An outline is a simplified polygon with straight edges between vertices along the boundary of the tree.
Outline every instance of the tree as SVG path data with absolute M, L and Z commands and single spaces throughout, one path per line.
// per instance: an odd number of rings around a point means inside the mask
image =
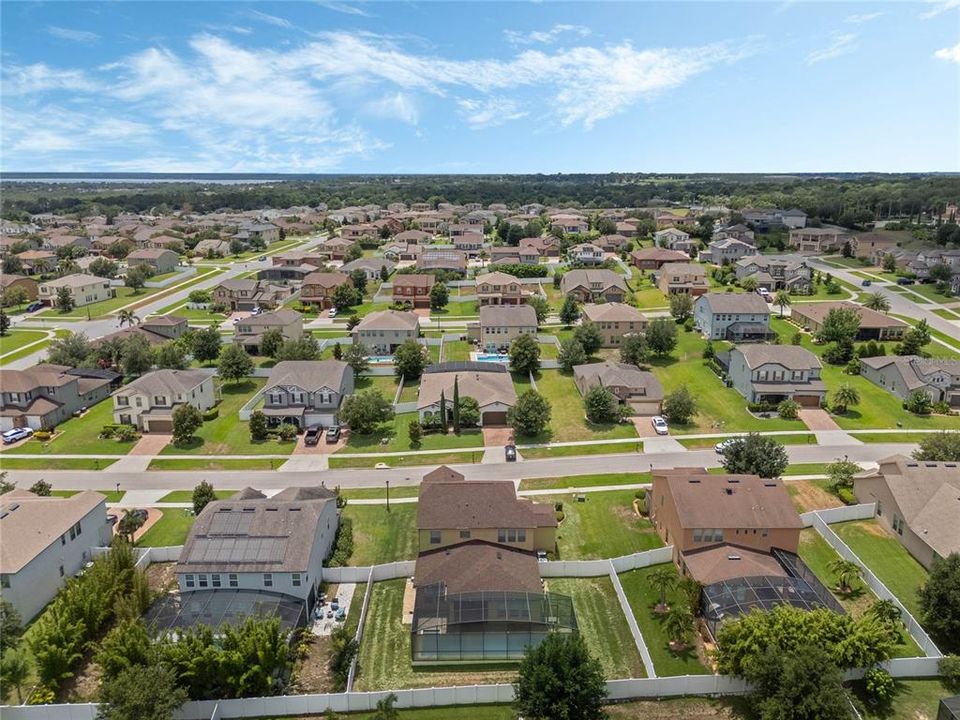
M 206 328 L 197 331 L 193 333 L 191 344 L 191 349 L 193 357 L 198 361 L 202 363 L 208 363 L 214 361 L 219 357 L 222 341 L 220 334 L 216 327 L 211 325 Z
M 928 629 L 938 642 L 941 649 L 947 652 L 960 653 L 960 554 L 952 553 L 945 558 L 935 558 L 926 583 L 919 589 L 918 596 L 924 627 Z
M 384 397 L 380 390 L 368 389 L 347 396 L 342 403 L 340 411 L 340 419 L 356 434 L 363 435 L 372 434 L 378 425 L 393 418 L 393 410 L 392 403 Z
M 458 404 L 459 409 L 460 421 L 461 426 L 466 427 L 475 427 L 479 425 L 480 421 L 480 410 L 478 401 L 474 398 L 468 396 L 461 398 Z
M 847 258 L 852 258 L 854 254 L 851 242 L 848 240 L 844 242 L 844 243 L 841 249 L 841 253 L 842 257 Z
M 122 309 L 118 311 L 118 319 L 119 321 L 118 326 L 122 328 L 126 324 L 133 326 L 135 322 L 139 325 L 141 321 L 134 311 L 130 309 Z
M 430 307 L 435 310 L 443 309 L 449 302 L 449 292 L 445 284 L 441 282 L 436 282 L 432 287 L 430 291 Z
M 853 343 L 860 326 L 860 317 L 857 310 L 853 308 L 841 308 L 830 309 L 816 335 L 817 339 L 822 342 L 834 342 L 840 344 Z
M 841 459 L 838 458 L 826 466 L 826 473 L 831 485 L 836 488 L 852 488 L 855 475 L 861 471 L 861 467 L 857 464 L 845 458 Z
M 756 278 L 752 276 L 748 276 L 740 281 L 740 285 L 743 289 L 749 293 L 755 292 L 759 286 L 759 282 Z
M 29 491 L 34 494 L 41 497 L 48 497 L 51 495 L 52 485 L 41 478 L 35 482 L 30 488 Z
M 544 323 L 549 313 L 549 305 L 546 299 L 540 295 L 533 295 L 527 298 L 527 304 L 534 308 L 538 325 L 540 325 Z
M 6 687 L 14 686 L 19 704 L 23 704 L 22 686 L 29 679 L 32 667 L 30 657 L 24 648 L 12 647 L 4 652 L 0 658 L 0 684 Z
M 56 296 L 56 303 L 60 312 L 65 314 L 71 311 L 75 306 L 75 304 L 72 292 L 69 287 L 62 286 L 57 289 Z
M 532 436 L 539 434 L 549 425 L 552 410 L 550 402 L 535 390 L 529 389 L 523 393 L 508 411 L 507 416 L 507 422 L 519 435 Z
M 599 661 L 590 655 L 581 633 L 562 634 L 550 633 L 537 645 L 528 648 L 518 668 L 518 676 L 514 688 L 514 708 L 518 715 L 531 720 L 551 720 L 558 717 L 567 720 L 599 720 L 606 717 L 603 708 L 607 693 L 604 671 Z
M 657 614 L 663 614 L 669 609 L 666 596 L 668 591 L 673 588 L 677 580 L 677 576 L 672 567 L 666 565 L 657 568 L 651 572 L 648 577 L 648 581 L 653 588 L 658 592 L 658 602 L 654 609 Z
M 390 693 L 388 696 L 377 701 L 376 708 L 371 720 L 399 720 L 399 712 L 394 706 L 398 698 L 394 693 Z
M 26 291 L 23 287 L 17 286 L 13 286 L 6 289 L 3 293 L 2 300 L 3 306 L 8 307 L 18 307 L 24 305 L 29 299 Z
M 764 478 L 770 478 L 779 477 L 789 464 L 789 458 L 783 445 L 772 437 L 760 435 L 756 433 L 752 433 L 727 446 L 722 456 L 721 464 L 729 474 L 754 474 Z
M 677 344 L 678 340 L 677 325 L 669 319 L 661 317 L 653 320 L 648 327 L 646 337 L 647 344 L 651 351 L 655 354 L 662 357 L 673 351 Z
M 209 503 L 217 499 L 213 486 L 204 479 L 193 489 L 192 500 L 194 513 L 197 517 Z
M 931 342 L 931 333 L 927 321 L 924 319 L 919 321 L 917 325 L 906 332 L 901 342 L 895 349 L 895 353 L 902 356 L 907 355 L 917 355 L 921 354 L 923 347 Z
M 939 283 L 948 283 L 952 280 L 953 271 L 950 265 L 941 261 L 939 261 L 933 265 L 928 269 L 929 277 L 933 280 Z
M 0 336 L 5 336 L 11 324 L 10 320 L 6 313 L 2 310 L 0 310 Z
M 896 270 L 896 258 L 892 253 L 888 253 L 883 256 L 882 263 L 883 270 L 889 273 L 894 273 Z
M 799 403 L 793 399 L 787 398 L 780 402 L 777 407 L 777 413 L 780 418 L 789 420 L 798 418 L 801 407 Z
M 832 406 L 835 413 L 840 414 L 846 413 L 849 407 L 858 405 L 860 401 L 860 395 L 858 390 L 852 385 L 848 383 L 842 383 L 834 394 Z
M 359 304 L 362 300 L 362 296 L 352 284 L 348 283 L 343 283 L 335 288 L 332 297 L 332 302 L 335 308 L 342 310 Z
M 620 358 L 621 362 L 627 363 L 639 366 L 645 363 L 649 356 L 649 349 L 646 336 L 642 334 L 630 334 L 623 338 L 620 348 Z
M 838 586 L 838 591 L 842 594 L 850 594 L 853 590 L 852 583 L 857 580 L 862 576 L 862 568 L 852 561 L 838 557 L 830 562 L 829 568 L 837 578 Z
M 332 354 L 335 360 L 343 360 L 343 352 L 341 344 L 339 341 L 334 343 Z
M 269 429 L 267 417 L 261 410 L 254 410 L 251 414 L 249 420 L 249 430 L 252 442 L 257 443 L 263 442 L 267 439 Z
M 217 366 L 217 373 L 223 380 L 232 380 L 236 383 L 250 375 L 254 369 L 253 361 L 249 354 L 238 344 L 232 343 L 222 348 Z
M 682 323 L 693 315 L 694 305 L 693 297 L 685 293 L 670 295 L 670 313 L 677 323 Z
M 345 690 L 351 664 L 359 649 L 358 644 L 353 635 L 345 625 L 340 625 L 331 633 L 331 648 L 329 664 L 329 668 L 334 679 L 335 689 L 339 692 Z
M 156 366 L 160 368 L 179 370 L 186 369 L 187 365 L 185 348 L 183 344 L 177 341 L 168 341 L 157 347 L 154 352 L 154 361 Z
M 931 413 L 933 404 L 930 396 L 924 389 L 918 389 L 911 392 L 903 403 L 903 407 L 910 412 L 919 415 L 927 415 Z
M 408 435 L 412 446 L 416 447 L 420 445 L 423 435 L 423 427 L 419 421 L 415 419 L 408 422 Z
M 261 337 L 259 347 L 260 354 L 271 358 L 275 358 L 285 339 L 282 329 L 278 327 L 273 327 L 265 331 Z
M 567 372 L 572 372 L 573 367 L 587 363 L 588 357 L 583 347 L 575 337 L 571 337 L 561 341 L 558 353 L 558 362 L 561 368 Z
M 181 447 L 188 444 L 193 437 L 195 432 L 199 429 L 203 422 L 202 416 L 199 410 L 189 403 L 184 403 L 177 406 L 174 410 L 172 416 L 172 422 L 173 428 L 172 433 L 174 445 Z
M 137 294 L 145 285 L 147 280 L 154 274 L 147 264 L 141 264 L 128 269 L 124 282 L 126 286 L 133 290 L 133 294 Z
M 81 332 L 68 332 L 65 337 L 52 339 L 48 347 L 47 362 L 54 364 L 65 365 L 72 367 L 83 367 L 88 365 L 93 352 L 91 344 L 86 335 Z
M 890 303 L 887 297 L 880 292 L 876 291 L 868 294 L 863 303 L 864 307 L 879 312 L 888 313 L 891 307 Z
M 153 364 L 153 352 L 147 340 L 139 335 L 133 335 L 124 342 L 121 358 L 121 364 L 124 374 L 131 376 L 139 376 L 149 371 Z
M 13 254 L 7 254 L 3 259 L 0 268 L 3 274 L 10 275 L 18 275 L 23 273 L 22 259 Z
M 697 414 L 696 401 L 685 384 L 666 396 L 663 402 L 663 413 L 670 421 L 682 425 L 687 423 Z
M 591 323 L 586 323 L 576 328 L 574 332 L 573 336 L 581 345 L 585 353 L 590 356 L 597 352 L 603 345 L 603 335 L 598 325 Z
M 454 375 L 454 383 L 452 405 L 452 422 L 454 433 L 459 434 L 461 428 L 460 423 L 460 406 L 459 383 L 459 376 Z
M 447 403 L 444 389 L 441 390 L 438 410 L 439 422 L 441 430 L 446 435 L 449 416 L 447 408 Z
M 22 620 L 19 613 L 12 604 L 5 598 L 0 595 L 0 655 L 5 654 L 9 649 L 17 647 L 19 645 L 23 632 Z
M 574 295 L 566 295 L 559 314 L 560 321 L 566 326 L 571 326 L 580 318 L 580 310 Z
M 309 334 L 305 334 L 298 338 L 287 340 L 281 345 L 276 354 L 276 361 L 303 360 L 315 360 L 319 359 L 320 353 L 318 340 Z
M 938 433 L 926 434 L 920 439 L 918 449 L 913 453 L 913 457 L 918 460 L 927 461 L 952 462 L 960 462 L 960 431 L 943 431 Z
M 164 665 L 157 664 L 148 666 L 135 665 L 121 671 L 116 677 L 105 680 L 100 687 L 98 715 L 98 720 L 171 720 L 174 714 L 188 699 L 187 692 L 179 684 L 176 675 L 172 669 Z
M 353 370 L 355 375 L 359 375 L 367 370 L 370 364 L 368 358 L 369 350 L 363 343 L 358 341 L 351 344 L 343 355 L 343 361 L 347 363 Z
M 775 646 L 768 647 L 757 662 L 753 663 L 747 676 L 754 686 L 750 699 L 759 720 L 847 720 L 850 716 L 849 704 L 842 686 L 843 675 L 827 652 L 811 643 L 807 643 L 787 653 Z
M 412 339 L 404 342 L 394 351 L 394 370 L 396 377 L 412 380 L 420 377 L 428 362 L 428 355 L 424 346 Z
M 119 269 L 119 265 L 115 262 L 106 257 L 101 256 L 92 261 L 88 267 L 89 272 L 97 277 L 110 278 L 115 277 Z
M 528 334 L 521 334 L 511 342 L 509 353 L 511 371 L 526 374 L 539 372 L 540 366 L 540 347 L 534 335 Z
M 145 519 L 141 516 L 136 514 L 130 509 L 125 509 L 117 524 L 117 533 L 122 537 L 126 539 L 128 543 L 132 543 L 134 534 L 143 526 Z
M 671 608 L 664 617 L 663 627 L 670 641 L 669 646 L 675 652 L 681 652 L 688 644 L 693 634 L 694 622 L 693 613 L 688 605 L 681 603 Z
M 232 255 L 237 256 L 241 255 L 244 251 L 246 247 L 245 243 L 240 239 L 235 237 L 230 240 L 229 247 L 229 251 Z
M 386 282 L 389 278 L 390 272 L 386 265 L 381 265 L 380 271 L 379 275 L 381 282 Z
M 787 290 L 782 289 L 777 291 L 774 298 L 774 302 L 780 309 L 780 317 L 783 318 L 785 308 L 790 306 L 792 302 L 790 294 Z
M 356 290 L 362 295 L 365 293 L 367 284 L 367 276 L 365 271 L 359 268 L 350 272 L 350 279 Z
M 595 424 L 605 424 L 618 422 L 620 417 L 619 403 L 617 398 L 612 392 L 600 385 L 597 385 L 590 389 L 584 397 L 584 405 L 588 421 Z

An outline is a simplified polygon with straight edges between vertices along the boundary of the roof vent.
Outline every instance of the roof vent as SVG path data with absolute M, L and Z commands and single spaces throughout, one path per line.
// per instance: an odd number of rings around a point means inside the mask
M 687 481 L 691 484 L 700 484 L 700 480 L 698 479 L 690 479 Z
M 301 511 L 302 508 L 298 506 L 296 507 L 290 507 L 289 510 L 291 512 L 297 512 Z
M 732 561 L 740 560 L 742 556 L 735 554 L 731 554 L 727 556 L 728 561 L 729 560 L 734 560 Z
M 733 489 L 731 488 L 725 488 L 725 491 L 727 495 L 732 495 L 733 493 Z
M 766 481 L 768 482 L 764 482 L 764 486 L 767 487 L 777 487 L 777 483 L 770 481 Z
M 732 478 L 728 478 L 727 480 L 728 484 L 739 484 L 740 480 L 738 479 Z
M 496 558 L 499 560 L 503 559 L 502 558 L 502 555 L 500 551 L 498 550 L 496 554 Z
M 266 510 L 268 512 L 277 512 L 279 508 L 275 507 L 267 507 Z
M 255 512 L 255 508 L 251 507 L 244 507 L 243 509 L 242 507 L 242 512 L 247 513 L 251 513 Z

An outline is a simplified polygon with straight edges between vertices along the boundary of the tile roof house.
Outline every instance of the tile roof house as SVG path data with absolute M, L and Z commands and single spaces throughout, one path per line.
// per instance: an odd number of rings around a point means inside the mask
M 113 379 L 120 377 L 116 373 L 86 369 L 73 369 L 66 366 L 49 364 L 39 364 L 23 370 L 0 368 L 0 430 L 4 431 L 19 427 L 28 427 L 35 430 L 51 430 L 83 409 L 91 407 L 109 396 Z
M 551 236 L 540 236 L 542 237 L 521 238 L 519 245 L 519 249 L 522 257 L 525 251 L 531 253 L 536 251 L 540 257 L 559 257 L 560 251 L 560 242 L 558 238 Z
M 927 394 L 933 402 L 944 402 L 956 409 L 960 409 L 960 359 L 925 358 L 914 356 L 881 356 L 870 358 L 861 358 L 861 376 L 905 401 L 913 392 L 921 390 Z
M 0 496 L 0 534 L 5 540 L 0 546 L 0 576 L 4 599 L 12 604 L 24 622 L 29 622 L 51 601 L 67 580 L 80 573 L 92 559 L 91 548 L 107 546 L 112 538 L 112 529 L 107 520 L 105 495 L 91 491 L 82 491 L 69 497 L 41 497 L 23 489 L 15 489 Z
M 631 248 L 632 244 L 626 232 L 635 234 L 635 230 L 632 225 L 624 224 L 627 231 L 622 234 L 620 230 L 615 234 L 603 235 L 597 238 L 593 243 L 599 247 L 605 252 L 610 252 L 614 253 Z
M 601 298 L 608 302 L 623 302 L 628 292 L 624 278 L 613 271 L 605 269 L 575 269 L 569 271 L 562 276 L 561 283 L 561 292 L 565 295 L 574 295 L 580 303 L 594 302 Z
M 160 369 L 143 375 L 117 391 L 113 395 L 113 418 L 115 423 L 131 425 L 144 432 L 173 432 L 173 412 L 180 404 L 188 404 L 203 412 L 213 407 L 218 401 L 213 374 L 202 370 L 180 370 Z
M 331 272 L 317 271 L 305 276 L 302 282 L 300 294 L 301 304 L 305 306 L 315 306 L 322 309 L 333 307 L 333 298 L 337 288 L 343 285 L 353 285 L 349 275 L 343 272 Z
M 710 289 L 705 273 L 704 266 L 692 263 L 667 263 L 662 266 L 657 274 L 657 286 L 665 295 L 686 294 L 697 296 L 704 294 Z
M 441 399 L 446 399 L 447 421 L 452 418 L 452 401 L 455 380 L 457 382 L 460 398 L 471 397 L 477 401 L 481 414 L 481 426 L 503 426 L 507 424 L 507 411 L 516 403 L 517 394 L 510 374 L 505 366 L 495 363 L 471 362 L 451 362 L 429 366 L 422 376 L 418 394 L 417 411 L 421 421 L 426 425 L 432 425 L 439 422 Z
M 585 396 L 592 389 L 597 386 L 604 387 L 615 395 L 621 404 L 626 405 L 635 415 L 659 415 L 662 409 L 663 389 L 658 379 L 650 372 L 641 370 L 635 365 L 625 363 L 602 362 L 574 366 L 574 381 L 581 395 Z
M 431 274 L 398 274 L 392 280 L 392 302 L 397 303 L 408 303 L 415 308 L 428 308 L 430 304 L 430 291 L 435 283 L 435 276 Z
M 291 423 L 301 429 L 316 425 L 329 426 L 339 424 L 338 412 L 344 398 L 353 392 L 355 385 L 354 372 L 347 363 L 337 360 L 315 361 L 283 361 L 276 364 L 272 369 L 262 392 L 264 403 L 262 410 L 271 424 Z
M 732 342 L 765 341 L 776 337 L 776 333 L 769 328 L 771 312 L 768 303 L 756 293 L 719 293 L 709 292 L 697 298 L 694 304 L 694 321 L 699 331 L 708 339 L 727 340 Z
M 757 345 L 737 345 L 730 351 L 728 375 L 733 387 L 751 403 L 764 403 L 775 405 L 786 399 L 791 399 L 806 407 L 820 407 L 826 396 L 826 387 L 821 377 L 822 363 L 816 355 L 800 346 L 755 344 Z
M 81 307 L 112 298 L 116 293 L 109 279 L 86 274 L 74 274 L 39 283 L 38 296 L 41 301 L 53 307 L 58 305 L 58 293 L 61 288 L 67 288 L 70 292 L 75 307 Z
M 781 256 L 767 255 L 750 255 L 742 258 L 735 263 L 735 272 L 738 280 L 742 280 L 748 277 L 753 277 L 757 282 L 759 287 L 766 287 L 770 292 L 782 289 L 786 289 L 793 292 L 806 293 L 811 290 L 812 271 L 805 258 L 795 255 L 785 255 Z
M 532 296 L 532 291 L 525 291 L 523 283 L 517 278 L 504 272 L 495 271 L 476 275 L 476 292 L 481 306 L 492 305 L 516 305 L 524 303 L 528 297 Z
M 370 313 L 363 318 L 359 324 L 355 326 L 351 332 L 354 343 L 361 343 L 372 353 L 378 355 L 392 355 L 400 345 L 409 340 L 416 341 L 419 337 L 419 316 L 415 313 L 387 309 Z
M 656 247 L 636 249 L 630 253 L 630 261 L 638 268 L 642 270 L 657 270 L 666 263 L 683 262 L 689 262 L 690 258 L 686 253 L 674 250 Z
M 538 328 L 536 313 L 532 306 L 526 304 L 508 305 L 482 305 L 479 310 L 479 322 L 467 323 L 467 335 L 470 340 L 477 343 L 481 348 L 490 351 L 507 348 L 514 339 L 524 334 L 536 336 Z
M 593 324 L 600 330 L 603 337 L 602 347 L 619 347 L 625 337 L 635 334 L 645 332 L 648 322 L 646 316 L 632 306 L 618 302 L 599 303 L 601 304 L 588 303 L 583 305 L 581 309 L 581 324 Z
M 910 553 L 916 560 L 929 570 L 934 560 L 960 551 L 960 463 L 919 461 L 902 455 L 893 455 L 879 461 L 877 470 L 868 471 L 854 478 L 854 493 L 860 503 L 876 503 L 876 518 Z
M 163 274 L 174 271 L 179 264 L 179 256 L 171 250 L 159 248 L 144 248 L 133 251 L 126 258 L 128 268 L 132 268 L 140 265 L 147 265 L 156 274 Z
M 302 315 L 298 312 L 288 309 L 281 309 L 249 316 L 242 319 L 234 327 L 234 335 L 233 342 L 242 347 L 248 352 L 254 355 L 259 355 L 264 334 L 272 329 L 280 329 L 284 340 L 297 340 L 303 336 L 303 326 Z
M 860 316 L 860 327 L 855 340 L 899 340 L 910 326 L 898 319 L 862 306 L 843 301 L 794 304 L 791 308 L 790 320 L 811 333 L 818 333 L 831 309 L 853 309 Z

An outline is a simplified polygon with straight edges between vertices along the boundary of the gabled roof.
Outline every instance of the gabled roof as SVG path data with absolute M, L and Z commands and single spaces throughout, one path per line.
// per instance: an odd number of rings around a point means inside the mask
M 138 393 L 150 396 L 170 394 L 174 396 L 188 393 L 204 382 L 212 377 L 210 373 L 200 370 L 182 370 L 160 369 L 148 373 L 133 381 L 116 392 L 116 395 L 127 395 Z
M 815 368 L 823 368 L 820 359 L 813 353 L 799 346 L 784 345 L 746 344 L 735 346 L 730 352 L 735 353 L 739 352 L 744 358 L 748 368 L 754 369 L 769 363 L 778 364 L 789 370 L 805 370 Z
M 533 555 L 491 543 L 473 541 L 453 546 L 432 550 L 419 554 L 416 563 L 414 584 L 419 588 L 439 583 L 443 584 L 447 593 L 453 594 L 471 592 L 541 592 L 542 588 L 537 560 Z
M 609 303 L 587 303 L 582 306 L 582 315 L 592 322 L 634 322 L 645 323 L 647 319 L 645 315 L 631 305 L 617 302 Z
M 644 396 L 652 400 L 660 400 L 664 397 L 662 385 L 652 372 L 640 370 L 637 366 L 626 363 L 617 363 L 609 362 L 591 363 L 574 366 L 574 376 L 578 383 L 585 383 L 590 389 L 598 385 L 605 387 L 622 387 L 632 390 L 645 389 Z
M 723 293 L 709 292 L 697 299 L 696 303 L 704 303 L 711 313 L 731 313 L 769 315 L 771 311 L 767 302 L 756 293 Z
M 531 305 L 520 304 L 518 305 L 489 305 L 481 306 L 479 310 L 480 327 L 515 327 L 524 328 L 537 326 L 536 312 Z
M 452 401 L 455 378 L 457 380 L 460 397 L 474 397 L 481 409 L 495 402 L 512 408 L 517 399 L 517 394 L 510 375 L 504 366 L 491 363 L 451 363 L 432 366 L 423 374 L 418 394 L 417 406 L 418 410 L 430 407 L 440 402 L 442 392 L 448 403 Z M 472 366 L 478 365 L 490 366 L 481 368 Z
M 419 496 L 417 516 L 417 528 L 422 530 L 439 529 L 475 529 L 557 527 L 556 514 L 552 505 L 537 503 L 525 498 L 517 498 L 514 481 L 505 480 L 483 481 L 447 481 L 438 479 L 421 485 Z
M 312 272 L 303 278 L 303 286 L 317 285 L 324 288 L 334 288 L 351 281 L 347 274 L 336 272 Z
M 326 387 L 338 392 L 343 388 L 345 379 L 349 372 L 352 376 L 353 371 L 347 363 L 336 360 L 295 360 L 278 362 L 271 370 L 264 389 L 268 389 L 277 386 L 293 386 L 298 387 L 308 392 L 313 392 Z
M 419 317 L 416 313 L 392 310 L 391 309 L 368 313 L 355 328 L 361 330 L 416 330 L 419 326 Z

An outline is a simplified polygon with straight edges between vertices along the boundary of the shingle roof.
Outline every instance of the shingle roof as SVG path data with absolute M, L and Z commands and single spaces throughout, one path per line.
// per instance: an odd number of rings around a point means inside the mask
M 718 293 L 710 292 L 698 298 L 697 303 L 705 303 L 711 313 L 770 314 L 770 308 L 766 301 L 757 294 L 753 293 Z
M 610 270 L 604 269 L 574 269 L 564 274 L 561 283 L 563 290 L 580 286 L 591 288 L 592 284 L 597 283 L 605 289 L 612 287 L 616 287 L 626 292 L 627 286 L 622 276 Z
M 517 305 L 489 305 L 481 306 L 479 310 L 480 323 L 482 327 L 516 327 L 520 328 L 537 327 L 537 321 L 536 312 L 531 305 L 521 304 Z
M 265 312 L 245 318 L 242 322 L 243 325 L 248 325 L 253 327 L 266 326 L 272 327 L 286 325 L 296 322 L 302 317 L 300 313 L 296 311 L 288 309 L 280 309 L 275 311 Z
M 429 290 L 435 284 L 435 276 L 431 274 L 400 274 L 393 279 L 392 284 L 394 288 L 403 287 L 425 288 Z
M 417 558 L 414 583 L 418 588 L 442 582 L 448 593 L 483 592 L 541 592 L 542 588 L 537 560 L 532 555 L 493 544 L 480 542 L 471 542 L 421 553 Z
M 85 287 L 94 284 L 109 284 L 109 280 L 99 277 L 87 274 L 74 274 L 47 281 L 41 284 L 51 287 Z
M 150 396 L 169 393 L 173 395 L 188 393 L 212 376 L 209 373 L 201 370 L 180 370 L 160 369 L 146 374 L 117 391 L 116 395 L 127 395 L 135 393 L 140 393 Z
M 351 281 L 347 274 L 336 272 L 312 272 L 303 278 L 303 286 L 318 285 L 324 288 L 334 288 Z
M 599 385 L 607 388 L 614 386 L 623 387 L 633 390 L 645 389 L 644 395 L 651 400 L 660 400 L 664 397 L 662 385 L 653 373 L 640 370 L 637 366 L 625 363 L 603 362 L 574 366 L 574 376 L 578 385 L 585 384 L 589 389 Z
M 822 367 L 821 361 L 815 354 L 799 346 L 786 345 L 747 344 L 735 346 L 731 352 L 742 354 L 749 368 L 756 368 L 767 363 L 775 363 L 781 365 L 790 370 L 799 370 Z
M 390 309 L 368 313 L 355 328 L 361 330 L 416 330 L 419 326 L 419 317 L 416 313 L 392 310 Z
M 417 516 L 417 529 L 460 529 L 557 527 L 556 515 L 552 505 L 535 503 L 529 499 L 517 497 L 513 481 L 468 481 L 436 479 L 420 486 Z
M 786 576 L 786 572 L 781 564 L 771 554 L 728 543 L 724 543 L 696 550 L 682 552 L 684 563 L 691 576 L 704 586 L 727 579 L 738 577 L 773 576 L 779 577 Z
M 418 410 L 426 408 L 439 403 L 443 391 L 448 402 L 452 401 L 455 378 L 458 378 L 459 397 L 472 397 L 476 399 L 481 409 L 493 403 L 498 403 L 512 407 L 518 398 L 510 373 L 485 368 L 471 370 L 451 371 L 435 370 L 422 374 L 417 403 Z M 498 370 L 505 370 L 502 365 Z M 492 365 L 490 362 L 483 365 Z
M 613 302 L 596 304 L 592 303 L 584 304 L 582 308 L 582 315 L 593 322 L 635 322 L 644 323 L 648 319 L 641 312 L 632 306 L 621 303 Z
M 279 385 L 299 387 L 308 392 L 312 392 L 326 387 L 339 392 L 343 386 L 346 375 L 353 372 L 347 363 L 336 360 L 295 360 L 278 362 L 271 370 L 265 388 L 268 389 Z
M 804 303 L 795 305 L 791 312 L 799 317 L 804 317 L 818 323 L 822 322 L 832 309 L 854 309 L 860 317 L 860 328 L 871 328 L 907 327 L 907 323 L 879 312 L 848 302 L 838 301 L 834 302 Z

